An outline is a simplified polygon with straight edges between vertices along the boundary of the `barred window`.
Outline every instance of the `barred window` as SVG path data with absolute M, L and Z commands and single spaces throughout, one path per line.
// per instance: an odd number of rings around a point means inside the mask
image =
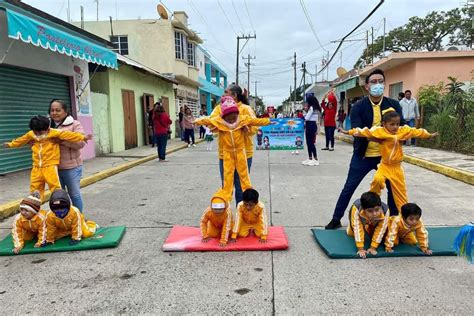
M 119 35 L 115 36 L 110 36 L 110 40 L 114 45 L 116 47 L 111 50 L 122 55 L 128 55 L 129 53 L 128 40 L 128 36 L 126 35 Z
M 185 47 L 186 40 L 185 35 L 179 32 L 175 32 L 175 55 L 176 59 L 180 59 L 184 60 L 186 57 L 186 45 Z
M 195 66 L 195 48 L 193 43 L 188 42 L 187 45 L 187 57 L 189 66 Z

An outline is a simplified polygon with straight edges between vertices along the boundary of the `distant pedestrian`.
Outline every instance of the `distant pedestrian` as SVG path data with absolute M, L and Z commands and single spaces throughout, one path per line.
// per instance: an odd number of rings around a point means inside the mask
M 200 126 L 199 129 L 199 139 L 201 139 L 205 138 L 206 132 L 205 128 L 204 126 Z M 203 110 L 201 110 L 199 115 L 199 119 L 200 118 L 207 116 L 207 112 Z
M 214 139 L 213 133 L 209 127 L 206 126 L 204 127 L 205 131 L 205 140 L 207 143 L 207 151 L 212 151 L 212 143 Z
M 404 94 L 406 96 L 400 101 L 400 105 L 402 109 L 403 114 L 403 118 L 405 121 L 405 123 L 411 127 L 416 127 L 419 125 L 420 115 L 419 107 L 417 102 L 415 98 L 412 98 L 410 90 L 406 90 Z M 413 138 L 406 141 L 406 145 L 410 145 L 415 146 L 417 141 Z
M 323 101 L 321 105 L 324 111 L 324 123 L 326 143 L 326 147 L 320 150 L 325 150 L 334 151 L 334 135 L 336 127 L 336 120 L 337 100 L 334 94 L 330 92 L 327 97 L 327 99 Z
M 195 119 L 190 109 L 186 107 L 185 112 L 183 118 L 184 137 L 184 141 L 188 143 L 188 148 L 192 146 L 196 148 L 195 141 L 195 130 L 194 132 L 195 124 L 193 123 Z
M 400 102 L 404 97 L 405 99 L 405 93 L 403 92 L 399 92 L 398 97 L 398 101 Z
M 58 172 L 62 189 L 67 189 L 73 205 L 77 207 L 82 212 L 83 210 L 83 202 L 80 190 L 80 182 L 83 170 L 83 163 L 81 153 L 81 149 L 85 146 L 86 142 L 72 142 L 62 141 L 59 143 L 60 147 L 60 162 L 58 168 Z M 84 134 L 84 130 L 80 122 L 74 119 L 70 114 L 70 107 L 63 101 L 55 99 L 50 102 L 49 110 L 49 114 L 51 118 L 51 127 L 56 129 L 77 132 Z
M 172 122 L 169 116 L 166 112 L 164 108 L 160 103 L 156 103 L 155 108 L 153 114 L 153 127 L 157 144 L 157 147 L 159 162 L 167 162 L 166 157 L 166 148 L 167 144 L 168 136 L 171 132 L 170 127 Z
M 318 101 L 316 97 L 312 96 L 307 96 L 307 102 L 305 105 L 306 114 L 305 117 L 305 134 L 308 152 L 308 159 L 302 162 L 303 165 L 312 166 L 318 166 L 319 164 L 316 147 L 316 140 L 318 128 L 317 123 L 319 119 L 321 111 L 321 108 Z
M 148 138 L 149 144 L 153 145 L 150 147 L 155 147 L 156 142 L 153 127 L 153 119 L 154 105 L 150 104 L 148 106 L 146 117 L 147 115 L 148 131 Z
M 180 109 L 180 111 L 178 115 L 179 119 L 180 133 L 180 137 L 182 141 L 185 141 L 184 134 L 184 128 L 183 123 L 184 113 L 185 111 L 183 106 L 181 106 Z
M 343 124 L 346 117 L 346 112 L 345 114 L 344 110 L 342 106 L 341 107 L 338 111 L 337 118 L 337 128 L 343 127 Z

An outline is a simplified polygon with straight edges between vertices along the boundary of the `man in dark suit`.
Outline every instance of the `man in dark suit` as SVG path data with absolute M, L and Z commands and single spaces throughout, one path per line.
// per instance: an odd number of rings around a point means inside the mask
M 359 138 L 355 137 L 353 145 L 354 149 L 350 164 L 348 175 L 343 189 L 337 201 L 332 220 L 325 228 L 328 229 L 335 229 L 341 226 L 341 220 L 354 192 L 365 177 L 372 170 L 376 170 L 381 158 L 378 142 L 373 139 Z M 402 116 L 402 111 L 398 101 L 383 96 L 385 85 L 385 76 L 382 70 L 376 69 L 365 78 L 365 88 L 370 94 L 353 105 L 350 115 L 351 124 L 352 128 L 361 128 L 381 125 L 382 111 L 391 107 L 397 111 Z M 391 216 L 399 213 L 393 199 L 390 183 L 387 180 L 388 198 L 388 204 Z M 401 125 L 405 123 L 401 122 Z

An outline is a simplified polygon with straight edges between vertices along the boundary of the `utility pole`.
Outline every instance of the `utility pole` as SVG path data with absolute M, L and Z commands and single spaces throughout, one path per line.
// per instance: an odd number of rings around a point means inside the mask
M 342 67 L 342 50 L 340 53 L 340 67 Z
M 369 32 L 367 29 L 366 34 L 366 55 L 365 53 L 366 57 L 366 63 L 369 64 L 368 62 L 369 60 L 369 41 L 368 32 Z
M 84 29 L 84 8 L 81 4 L 80 8 L 81 16 L 81 29 Z
M 374 45 L 374 27 L 371 27 L 371 54 L 372 56 L 371 61 L 372 65 L 374 62 L 374 48 L 373 43 Z
M 249 35 L 237 36 L 237 41 L 236 60 L 236 80 L 235 82 L 237 86 L 239 83 L 239 63 L 240 45 L 240 40 L 243 39 L 249 40 L 250 39 L 256 39 L 256 34 L 255 34 L 252 36 Z
M 306 81 L 306 62 L 303 62 L 302 66 L 303 70 L 303 101 L 306 101 L 305 97 Z
M 71 22 L 70 13 L 70 0 L 68 0 L 67 5 L 67 18 L 69 24 Z
M 383 56 L 385 56 L 385 51 L 386 45 L 385 47 L 386 43 L 385 41 L 386 35 L 386 19 L 384 16 L 383 21 Z M 473 21 L 473 25 L 474 27 L 474 23 Z
M 96 4 L 96 20 L 99 21 L 99 0 L 95 0 Z
M 257 89 L 257 83 L 259 83 L 261 82 L 257 80 L 252 82 L 255 84 L 255 98 L 258 98 Z
M 318 74 L 318 68 L 316 63 L 315 68 L 315 83 L 318 82 L 318 76 L 317 78 Z
M 292 65 L 294 68 L 294 88 L 293 105 L 293 109 L 296 105 L 296 86 L 297 82 L 296 67 L 297 66 L 296 61 L 296 51 L 294 54 L 294 60 L 292 64 Z
M 245 66 L 247 66 L 248 79 L 247 83 L 247 87 L 248 95 L 250 95 L 250 67 L 251 65 L 250 60 L 252 59 L 256 59 L 256 57 L 251 57 L 249 53 L 247 57 L 243 57 L 242 55 L 242 59 L 247 59 L 247 63 L 245 63 Z
M 330 82 L 329 81 L 329 66 L 327 66 L 326 69 L 326 81 Z M 327 56 L 326 63 L 329 63 L 329 51 L 327 51 Z

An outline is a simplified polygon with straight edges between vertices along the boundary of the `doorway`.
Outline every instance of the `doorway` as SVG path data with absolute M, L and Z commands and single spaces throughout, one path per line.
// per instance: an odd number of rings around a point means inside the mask
M 126 90 L 122 90 L 122 98 L 124 117 L 124 124 L 125 146 L 125 150 L 137 147 L 137 128 L 135 106 L 135 100 L 134 91 Z

